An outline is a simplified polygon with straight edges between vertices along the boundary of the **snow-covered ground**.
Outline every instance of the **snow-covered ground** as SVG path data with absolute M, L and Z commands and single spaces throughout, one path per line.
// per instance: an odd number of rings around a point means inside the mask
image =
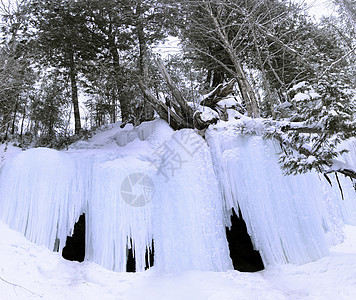
M 346 238 L 345 242 L 332 248 L 329 255 L 317 261 L 302 265 L 284 265 L 276 267 L 270 267 L 266 270 L 255 273 L 242 273 L 237 271 L 219 272 L 212 272 L 190 271 L 173 274 L 159 274 L 154 267 L 148 271 L 137 273 L 123 273 L 113 272 L 91 262 L 78 263 L 64 260 L 58 253 L 53 253 L 46 248 L 38 246 L 28 241 L 19 233 L 8 228 L 8 226 L 0 222 L 0 299 L 111 299 L 152 299 L 156 300 L 193 299 L 225 300 L 232 299 L 356 299 L 356 226 L 345 226 Z

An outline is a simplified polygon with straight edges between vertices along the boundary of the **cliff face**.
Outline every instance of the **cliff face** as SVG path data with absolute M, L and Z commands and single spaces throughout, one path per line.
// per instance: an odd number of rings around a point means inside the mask
M 278 146 L 257 136 L 242 135 L 231 128 L 219 126 L 208 128 L 205 141 L 192 129 L 183 129 L 175 132 L 162 120 L 143 123 L 138 127 L 114 125 L 90 139 L 73 144 L 68 151 L 59 151 L 43 148 L 27 150 L 8 160 L 1 172 L 0 185 L 0 218 L 12 228 L 23 233 L 29 240 L 53 250 L 61 252 L 80 215 L 85 214 L 85 259 L 99 264 L 111 270 L 126 272 L 128 253 L 133 257 L 136 271 L 143 271 L 148 264 L 147 254 L 154 244 L 154 267 L 161 272 L 175 272 L 187 270 L 224 271 L 234 268 L 230 256 L 236 261 L 232 244 L 241 242 L 230 239 L 241 239 L 228 232 L 231 252 L 224 228 L 231 226 L 230 215 L 240 211 L 255 250 L 259 251 L 264 265 L 291 263 L 301 264 L 315 260 L 327 254 L 330 246 L 343 240 L 342 225 L 356 219 L 356 198 L 350 182 L 340 178 L 345 200 L 341 200 L 337 183 L 331 187 L 314 173 L 295 176 L 283 176 L 278 163 Z M 355 153 L 349 153 L 348 159 L 354 157 Z

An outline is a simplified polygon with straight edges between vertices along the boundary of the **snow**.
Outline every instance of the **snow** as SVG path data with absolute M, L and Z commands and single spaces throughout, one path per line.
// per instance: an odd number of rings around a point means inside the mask
M 310 95 L 305 93 L 300 92 L 298 93 L 294 96 L 293 100 L 297 102 L 308 100 L 310 99 Z
M 319 93 L 315 92 L 309 92 L 309 96 L 313 99 L 316 99 L 321 97 L 321 95 Z
M 214 119 L 219 119 L 219 114 L 215 111 L 209 107 L 205 106 L 199 106 L 197 110 L 201 112 L 201 119 L 205 122 L 207 122 Z
M 346 163 L 348 167 L 353 166 L 356 173 L 356 154 L 355 156 L 356 150 L 356 138 L 352 138 L 348 140 L 341 143 L 340 148 L 349 150 L 349 152 L 343 154 L 342 158 L 345 163 Z
M 275 108 L 278 109 L 287 109 L 292 107 L 293 106 L 290 102 L 286 101 L 282 103 Z
M 16 147 L 11 144 L 7 143 L 2 143 L 4 144 L 0 144 L 0 171 L 7 162 L 9 162 L 22 151 L 20 148 Z
M 304 92 L 299 92 L 294 96 L 293 100 L 296 102 L 305 101 L 311 99 L 317 99 L 321 97 L 321 95 L 313 90 L 308 91 L 308 90 Z
M 64 260 L 58 253 L 53 253 L 44 247 L 38 246 L 28 241 L 19 233 L 10 229 L 0 221 L 0 299 L 12 300 L 31 299 L 93 299 L 156 300 L 207 299 L 211 300 L 232 299 L 354 299 L 356 295 L 356 227 L 347 225 L 345 229 L 346 237 L 345 242 L 331 248 L 329 255 L 317 261 L 302 265 L 287 264 L 270 267 L 263 271 L 254 273 L 241 273 L 237 271 L 217 272 L 188 271 L 177 273 L 162 274 L 153 268 L 145 272 L 131 273 L 120 273 L 110 271 L 92 262 L 77 263 Z
M 307 82 L 306 84 L 306 81 L 301 81 L 303 82 L 300 82 L 294 85 L 290 90 L 290 91 L 294 90 L 294 91 L 298 89 L 300 89 L 306 86 Z
M 311 155 L 309 156 L 308 157 L 306 161 L 308 164 L 311 164 L 316 161 L 316 157 Z
M 223 108 L 228 108 L 235 107 L 239 105 L 235 97 L 227 97 L 223 99 L 218 102 L 217 105 Z

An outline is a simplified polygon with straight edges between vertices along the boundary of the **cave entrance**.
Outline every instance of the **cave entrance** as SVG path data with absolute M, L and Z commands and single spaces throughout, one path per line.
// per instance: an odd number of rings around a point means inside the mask
M 231 216 L 231 223 L 232 225 L 230 229 L 226 228 L 227 239 L 229 244 L 230 256 L 233 263 L 234 269 L 243 272 L 255 272 L 265 269 L 259 252 L 253 249 L 252 241 L 247 231 L 246 225 L 239 209 L 238 216 L 234 210 Z
M 131 247 L 128 249 L 127 250 L 127 255 L 126 272 L 136 272 L 136 264 L 134 256 L 134 252 Z M 145 257 L 145 271 L 154 265 L 154 240 L 152 240 L 152 250 L 151 248 L 147 248 L 146 250 Z M 132 239 L 130 242 L 132 246 Z
M 83 262 L 85 257 L 85 214 L 82 214 L 79 218 L 74 227 L 74 231 L 72 236 L 68 236 L 66 241 L 66 245 L 63 249 L 62 253 L 62 257 L 68 260 L 73 261 Z

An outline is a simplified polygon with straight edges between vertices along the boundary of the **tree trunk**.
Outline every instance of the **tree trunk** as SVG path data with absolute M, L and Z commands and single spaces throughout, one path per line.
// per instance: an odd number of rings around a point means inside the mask
M 112 99 L 112 103 L 111 107 L 112 106 L 110 115 L 111 123 L 115 123 L 116 121 L 116 95 L 114 95 Z
M 27 103 L 25 103 L 23 110 L 21 125 L 20 134 L 21 139 L 23 135 L 24 124 L 26 116 L 26 107 Z
M 118 92 L 120 89 L 120 80 L 118 79 L 121 72 L 120 63 L 120 59 L 116 45 L 115 41 L 115 37 L 114 37 L 111 32 L 108 37 L 108 41 L 111 55 L 112 57 L 115 74 L 117 79 L 116 80 L 116 86 Z M 121 116 L 122 122 L 128 123 L 127 122 L 132 122 L 132 108 L 130 104 L 130 99 L 126 97 L 120 97 L 119 100 L 121 112 Z
M 147 84 L 148 78 L 148 52 L 147 43 L 144 31 L 144 27 L 142 21 L 142 17 L 143 11 L 140 3 L 138 3 L 136 7 L 136 15 L 137 23 L 136 27 L 139 44 L 139 67 L 140 75 L 145 84 Z M 143 112 L 141 117 L 143 121 L 152 120 L 154 117 L 154 110 L 148 99 L 146 95 L 144 95 L 144 103 L 142 108 Z
M 166 120 L 173 129 L 176 130 L 184 128 L 194 128 L 193 123 L 189 123 L 183 118 L 182 118 L 177 114 L 167 105 L 161 101 L 160 101 L 153 96 L 151 92 L 139 78 L 138 83 L 140 88 L 150 102 L 150 103 L 154 108 L 160 117 L 164 120 Z
M 70 64 L 69 68 L 71 88 L 71 95 L 73 107 L 74 114 L 75 130 L 75 134 L 79 134 L 79 133 L 81 129 L 81 124 L 79 106 L 78 96 L 77 81 L 77 75 L 75 66 L 74 55 L 74 54 L 71 50 L 70 57 Z
M 217 18 L 214 14 L 209 1 L 204 1 L 204 7 L 207 12 L 212 20 L 218 36 L 229 57 L 233 64 L 236 75 L 237 82 L 247 109 L 249 116 L 254 117 L 258 117 L 260 116 L 257 98 L 252 88 L 247 79 L 241 63 L 237 56 L 234 48 L 230 42 L 225 30 L 220 24 Z
M 18 100 L 16 100 L 14 111 L 13 119 L 12 121 L 12 125 L 11 134 L 13 135 L 15 133 L 15 129 L 16 119 L 18 107 Z
M 240 61 L 237 57 L 234 49 L 230 45 L 226 45 L 228 53 L 234 65 L 234 68 L 236 73 L 236 77 L 238 84 L 242 97 L 246 104 L 246 108 L 248 112 L 249 116 L 253 117 L 258 118 L 260 115 L 257 98 L 254 91 L 247 78 Z
M 167 70 L 164 65 L 163 61 L 159 58 L 158 58 L 156 62 L 158 68 L 165 80 L 168 86 L 172 93 L 173 97 L 172 99 L 173 101 L 172 105 L 174 105 L 179 108 L 184 117 L 187 122 L 188 123 L 192 124 L 193 122 L 193 116 L 194 112 L 192 108 L 188 105 L 188 103 L 176 85 L 171 78 Z M 177 113 L 179 113 L 178 110 Z

